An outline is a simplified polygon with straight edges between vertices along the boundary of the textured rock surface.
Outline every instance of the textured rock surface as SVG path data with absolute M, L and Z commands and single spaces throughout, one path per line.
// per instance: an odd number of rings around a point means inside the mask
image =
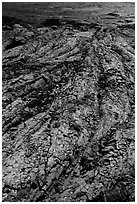
M 135 175 L 134 162 L 134 81 L 135 74 L 134 65 L 135 50 L 134 23 L 122 23 L 116 26 L 104 26 L 97 24 L 76 24 L 65 23 L 58 27 L 43 27 L 35 29 L 30 26 L 26 28 L 18 24 L 11 27 L 4 27 L 3 32 L 3 126 L 3 201 L 81 201 L 134 201 L 134 179 Z

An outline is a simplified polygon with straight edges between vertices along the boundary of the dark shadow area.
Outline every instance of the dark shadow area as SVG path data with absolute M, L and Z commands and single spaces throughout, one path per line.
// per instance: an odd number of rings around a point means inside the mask
M 18 41 L 14 38 L 11 42 L 11 43 L 6 46 L 6 50 L 14 48 L 20 46 L 24 44 L 21 40 L 18 40 Z
M 59 19 L 53 18 L 48 18 L 50 19 L 46 19 L 46 21 L 44 21 L 41 25 L 46 27 L 57 26 L 57 27 L 61 26 L 61 23 Z

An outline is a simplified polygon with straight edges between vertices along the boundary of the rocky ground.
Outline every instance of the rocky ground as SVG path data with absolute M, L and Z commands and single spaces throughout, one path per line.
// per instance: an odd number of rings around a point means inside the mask
M 64 202 L 73 201 L 82 202 L 134 201 L 135 197 L 134 192 L 135 187 L 134 182 L 135 178 L 134 157 L 134 121 L 135 95 L 134 91 L 135 63 L 135 27 L 133 19 L 129 18 L 118 22 L 117 25 L 104 25 L 97 23 L 92 23 L 69 20 L 65 21 L 57 19 L 50 19 L 45 21 L 41 27 L 35 28 L 29 24 L 23 25 L 10 18 L 6 21 L 11 23 L 3 25 L 3 97 L 2 96 L 3 114 L 3 201 L 26 202 L 35 202 L 60 201 Z M 115 13 L 110 13 L 109 16 L 117 17 Z

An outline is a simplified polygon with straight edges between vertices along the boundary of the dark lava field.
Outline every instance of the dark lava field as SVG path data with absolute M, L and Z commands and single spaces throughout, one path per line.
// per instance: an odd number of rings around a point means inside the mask
M 135 201 L 135 7 L 135 3 L 93 2 L 75 2 L 18 3 L 4 2 L 2 6 L 2 118 L 3 125 L 2 130 L 2 190 L 3 202 L 131 202 Z

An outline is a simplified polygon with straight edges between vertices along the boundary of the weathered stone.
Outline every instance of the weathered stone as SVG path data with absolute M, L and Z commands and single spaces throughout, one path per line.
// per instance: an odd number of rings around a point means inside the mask
M 82 29 L 85 23 L 71 22 L 67 22 L 61 27 L 36 28 L 30 31 L 22 26 L 16 24 L 12 30 L 3 30 L 3 140 L 3 201 L 42 202 L 65 201 L 69 202 L 78 201 L 90 202 L 109 201 L 134 201 L 134 179 L 135 175 L 134 164 L 134 102 L 134 59 L 135 54 L 133 45 L 134 31 L 134 26 L 125 27 L 121 26 L 115 27 L 111 26 L 105 27 L 93 25 L 86 23 L 86 31 Z M 10 43 L 10 33 L 13 37 L 17 34 L 16 41 L 20 40 L 23 44 L 5 49 Z M 119 13 L 109 13 L 108 15 L 115 17 L 119 17 Z M 68 25 L 71 24 L 71 30 Z

